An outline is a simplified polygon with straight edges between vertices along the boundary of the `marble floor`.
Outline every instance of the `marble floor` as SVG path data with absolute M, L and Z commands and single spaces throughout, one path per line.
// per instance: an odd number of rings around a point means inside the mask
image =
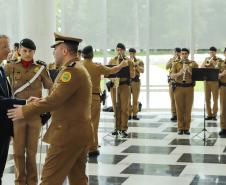
M 177 123 L 169 121 L 170 116 L 169 112 L 160 112 L 148 111 L 139 113 L 140 121 L 129 120 L 129 136 L 126 140 L 120 137 L 115 138 L 110 133 L 113 129 L 114 125 L 113 114 L 102 112 L 99 131 L 100 149 L 100 155 L 96 158 L 88 158 L 87 171 L 90 185 L 172 185 L 205 185 L 226 184 L 226 138 L 218 137 L 219 125 L 219 121 L 210 121 L 206 122 L 207 130 L 207 141 L 204 143 L 202 139 L 204 134 L 200 133 L 203 127 L 203 112 L 193 112 L 191 127 L 191 135 L 177 135 Z M 12 156 L 12 146 L 11 146 L 7 164 L 4 175 L 3 182 L 4 185 L 12 185 L 14 178 L 14 164 Z M 41 168 L 45 158 L 45 154 L 48 146 L 43 143 L 42 148 L 40 143 L 37 159 L 39 168 Z M 45 132 L 45 127 L 42 131 Z

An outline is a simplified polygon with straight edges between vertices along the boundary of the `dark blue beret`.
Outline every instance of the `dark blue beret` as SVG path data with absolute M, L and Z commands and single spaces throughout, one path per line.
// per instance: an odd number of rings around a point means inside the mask
M 136 53 L 136 49 L 135 48 L 131 48 L 130 47 L 129 52 Z
M 125 50 L 126 48 L 124 44 L 120 43 L 118 43 L 116 47 L 117 48 L 119 48 Z
M 82 51 L 82 54 L 87 55 L 92 54 L 93 53 L 93 49 L 92 46 L 89 45 L 89 46 L 84 47 Z
M 29 49 L 34 50 L 36 50 L 36 46 L 35 43 L 30 39 L 26 38 L 22 40 L 21 39 L 20 46 L 22 46 Z

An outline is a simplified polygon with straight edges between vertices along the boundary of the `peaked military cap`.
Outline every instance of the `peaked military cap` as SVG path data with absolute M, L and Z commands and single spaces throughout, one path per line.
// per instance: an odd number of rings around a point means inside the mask
M 20 46 L 22 46 L 29 49 L 34 50 L 36 50 L 36 46 L 35 43 L 30 39 L 26 38 L 20 41 Z
M 55 31 L 54 35 L 55 39 L 55 44 L 50 47 L 52 48 L 56 48 L 54 47 L 62 43 L 68 43 L 72 44 L 79 45 L 80 42 L 82 42 L 82 39 L 69 36 L 61 35 L 63 34 L 57 33 Z

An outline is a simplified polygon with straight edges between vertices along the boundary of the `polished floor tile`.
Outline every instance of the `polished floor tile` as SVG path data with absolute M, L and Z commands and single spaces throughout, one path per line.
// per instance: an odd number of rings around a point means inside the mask
M 9 154 L 7 158 L 7 161 L 13 160 L 13 154 Z
M 215 122 L 206 122 L 205 125 L 206 123 L 206 127 L 218 127 L 218 124 Z M 200 123 L 199 127 L 204 127 L 204 123 Z
M 199 176 L 201 175 L 196 175 L 193 180 L 192 179 L 191 185 L 226 185 L 226 176 L 217 176 L 205 175 Z
M 171 145 L 190 145 L 195 146 L 193 145 L 202 146 L 213 146 L 215 144 L 216 140 L 208 140 L 205 142 L 201 139 L 174 139 L 168 144 Z
M 226 138 L 226 135 L 219 135 L 219 133 L 217 132 L 212 132 L 209 137 L 210 138 Z
M 117 138 L 111 135 L 111 133 L 108 134 L 106 134 L 99 142 L 100 145 L 103 146 L 118 146 L 123 143 L 127 141 L 125 139 Z
M 159 127 L 163 124 L 157 123 L 143 123 L 132 121 L 134 122 L 130 122 L 128 123 L 129 127 L 142 127 L 157 128 Z
M 226 164 L 226 155 L 207 154 L 196 154 L 184 153 L 186 154 L 182 154 L 182 155 L 178 160 L 177 162 L 181 162 L 196 163 L 213 163 L 222 164 Z
M 96 163 L 100 164 L 98 163 L 111 164 L 115 164 L 119 163 L 119 162 L 127 157 L 127 155 L 114 155 L 106 154 L 102 154 L 96 157 L 89 157 L 88 162 L 89 163 Z
M 168 134 L 163 134 L 149 133 L 129 133 L 129 134 L 128 138 L 132 138 L 147 139 L 164 139 L 167 135 Z
M 9 166 L 11 167 L 6 167 L 4 173 L 6 173 L 9 174 L 7 173 L 14 174 L 15 170 L 14 171 L 14 166 Z
M 126 169 L 121 172 L 121 174 L 135 174 L 152 175 L 173 176 L 179 176 L 180 174 L 186 166 L 184 165 L 173 165 L 155 164 L 148 164 L 136 163 L 132 163 L 131 165 L 126 168 Z
M 97 157 L 87 158 L 88 160 L 86 171 L 90 178 L 90 185 L 178 185 L 203 184 L 207 185 L 212 184 L 225 184 L 226 164 L 226 138 L 218 135 L 219 129 L 219 121 L 206 121 L 207 131 L 207 136 L 208 140 L 205 144 L 202 139 L 203 135 L 201 132 L 203 128 L 203 117 L 202 112 L 193 112 L 191 127 L 191 135 L 177 135 L 177 122 L 170 122 L 170 112 L 160 111 L 139 112 L 138 116 L 141 120 L 130 120 L 128 129 L 129 137 L 125 138 L 112 136 L 111 133 L 114 129 L 114 120 L 113 113 L 101 112 L 101 120 L 98 134 L 100 149 L 100 155 Z M 3 178 L 3 185 L 14 185 L 14 171 L 13 148 L 11 143 L 5 172 Z M 40 146 L 41 142 L 39 140 L 39 145 L 37 157 L 37 165 L 41 164 L 41 168 L 44 163 L 48 146 L 45 142 Z M 44 127 L 43 132 L 47 129 Z M 194 137 L 197 133 L 198 136 Z
M 129 147 L 123 151 L 121 152 L 124 153 L 139 153 L 154 154 L 165 154 L 167 155 L 171 153 L 176 147 L 168 147 L 152 146 L 137 146 L 133 145 Z
M 93 175 L 89 176 L 89 185 L 120 185 L 124 183 L 122 182 L 124 182 L 129 178 L 123 177 L 115 177 L 107 176 L 109 177 L 105 176 L 91 176 Z
M 165 128 L 162 132 L 177 132 L 178 131 L 177 127 L 169 127 Z
M 162 118 L 157 121 L 159 122 L 167 122 L 165 123 L 171 122 L 170 119 L 171 118 Z M 173 121 L 172 123 L 174 123 Z
M 142 120 L 143 119 L 153 119 L 157 117 L 156 115 L 139 115 L 138 113 L 138 117 Z

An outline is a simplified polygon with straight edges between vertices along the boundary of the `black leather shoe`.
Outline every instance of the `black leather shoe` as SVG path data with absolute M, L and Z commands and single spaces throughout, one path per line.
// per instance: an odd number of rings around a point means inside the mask
M 172 121 L 177 121 L 177 116 L 174 116 L 169 119 Z
M 204 119 L 207 120 L 212 120 L 212 117 L 208 116 Z
M 212 120 L 217 121 L 217 119 L 215 115 L 214 117 L 213 115 Z
M 131 116 L 130 117 L 129 115 L 128 120 L 131 120 Z
M 183 130 L 179 130 L 178 133 L 178 135 L 183 135 Z
M 125 131 L 121 131 L 122 138 L 127 138 L 128 137 L 128 133 Z
M 133 116 L 133 119 L 135 120 L 139 120 L 141 119 L 136 116 Z
M 115 129 L 112 133 L 112 135 L 116 135 L 115 136 L 119 135 L 119 130 Z
M 221 129 L 221 131 L 219 133 L 220 136 L 225 135 L 226 135 L 226 129 Z
M 190 135 L 190 134 L 189 130 L 184 130 L 184 134 L 186 135 Z
M 95 157 L 99 155 L 100 155 L 100 154 L 99 150 L 97 150 L 95 151 L 89 152 L 88 155 L 90 157 Z

